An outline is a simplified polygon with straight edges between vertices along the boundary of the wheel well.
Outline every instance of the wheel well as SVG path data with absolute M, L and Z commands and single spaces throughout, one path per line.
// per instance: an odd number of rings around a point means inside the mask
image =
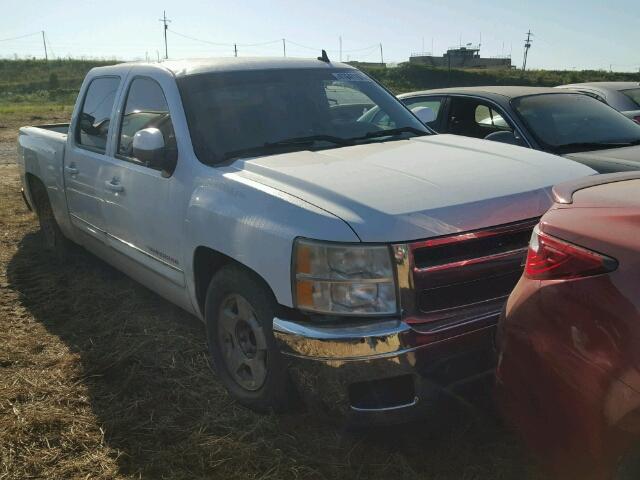
M 31 173 L 27 172 L 25 175 L 26 182 L 26 186 L 28 190 L 28 196 L 30 200 L 33 204 L 32 206 L 34 211 L 38 212 L 39 205 L 37 205 L 37 199 L 35 195 L 35 190 L 42 189 L 46 194 L 46 188 L 44 184 L 40 178 L 35 175 Z
M 267 282 L 256 272 L 252 269 L 230 257 L 224 254 L 205 246 L 198 246 L 195 251 L 193 261 L 193 270 L 194 274 L 196 298 L 200 312 L 204 314 L 205 303 L 207 291 L 210 282 L 215 273 L 224 266 L 230 264 L 235 264 L 247 270 L 257 277 L 274 296 L 273 292 Z

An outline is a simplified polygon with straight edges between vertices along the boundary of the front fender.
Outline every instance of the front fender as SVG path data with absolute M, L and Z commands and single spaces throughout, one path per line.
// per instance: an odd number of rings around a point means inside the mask
M 293 241 L 297 236 L 332 241 L 358 242 L 359 238 L 344 221 L 332 214 L 291 195 L 240 176 L 233 172 L 216 171 L 217 175 L 209 177 L 196 186 L 188 206 L 186 224 L 186 236 L 192 256 L 197 247 L 205 246 L 236 260 L 261 276 L 271 288 L 278 302 L 285 306 L 293 307 L 291 285 L 291 258 Z M 186 262 L 185 270 L 193 304 L 197 306 L 193 262 Z

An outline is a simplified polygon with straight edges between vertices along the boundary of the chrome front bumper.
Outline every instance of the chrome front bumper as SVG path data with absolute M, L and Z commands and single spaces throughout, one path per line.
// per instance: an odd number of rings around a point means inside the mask
M 451 331 L 444 334 L 423 334 L 398 318 L 349 325 L 329 326 L 295 322 L 274 317 L 273 331 L 281 352 L 287 357 L 292 377 L 307 404 L 335 416 L 344 417 L 358 421 L 392 423 L 420 416 L 439 399 L 454 392 L 457 386 L 492 375 L 495 360 L 493 341 L 496 318 L 474 325 L 467 325 L 464 331 Z

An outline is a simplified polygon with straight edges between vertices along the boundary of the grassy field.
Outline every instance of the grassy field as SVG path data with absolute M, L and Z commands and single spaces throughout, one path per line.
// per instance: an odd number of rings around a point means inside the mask
M 591 81 L 640 81 L 640 73 L 627 73 L 599 71 L 559 71 L 531 70 L 524 72 L 517 70 L 449 70 L 442 68 L 433 68 L 408 63 L 395 68 L 384 69 L 375 67 L 365 69 L 397 94 L 414 90 L 455 86 L 492 85 L 514 85 L 553 86 L 561 84 Z M 77 92 L 87 71 L 96 66 L 109 65 L 116 61 L 64 60 L 57 60 L 46 62 L 42 60 L 0 60 L 0 105 L 23 103 L 39 104 L 52 102 L 56 104 L 73 104 Z
M 425 421 L 391 428 L 350 431 L 307 412 L 278 416 L 259 416 L 237 405 L 227 394 L 207 365 L 204 331 L 201 323 L 84 251 L 70 262 L 57 263 L 41 249 L 36 219 L 21 202 L 16 165 L 0 165 L 0 432 L 0 479 L 225 479 L 409 479 L 450 480 L 540 479 L 544 477 L 513 436 L 485 410 L 451 402 L 436 409 Z M 66 119 L 70 108 L 49 104 L 40 108 L 30 106 L 1 107 L 0 145 L 13 157 L 16 128 L 23 123 Z

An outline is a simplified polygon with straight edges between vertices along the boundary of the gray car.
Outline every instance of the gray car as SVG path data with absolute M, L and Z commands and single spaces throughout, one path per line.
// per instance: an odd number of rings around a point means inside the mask
M 446 133 L 503 142 L 553 153 L 585 164 L 601 173 L 635 170 L 640 170 L 640 126 L 614 109 L 590 96 L 569 90 L 554 88 L 509 86 L 489 86 L 485 87 L 466 87 L 432 90 L 402 94 L 398 97 L 413 111 L 421 107 L 421 118 L 428 117 L 432 119 L 425 123 L 438 133 Z M 373 122 L 385 123 L 384 115 L 378 113 Z M 424 109 L 430 109 L 430 115 L 425 115 Z
M 640 124 L 640 82 L 591 82 L 589 83 L 578 83 L 559 86 L 555 88 L 572 89 L 593 97 L 609 105 Z

